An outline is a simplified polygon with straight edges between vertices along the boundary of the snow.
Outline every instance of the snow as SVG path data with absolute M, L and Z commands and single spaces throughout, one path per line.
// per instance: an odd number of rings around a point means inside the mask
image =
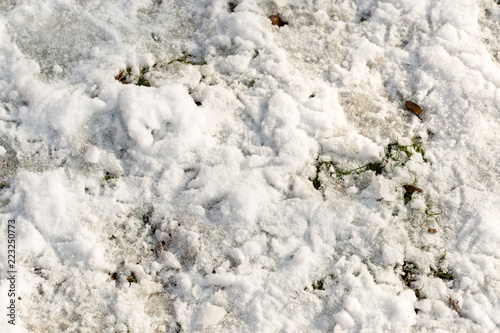
M 223 319 L 227 312 L 222 308 L 218 306 L 213 305 L 208 301 L 200 310 L 198 314 L 197 324 L 203 328 L 213 325 L 217 324 Z
M 86 153 L 85 156 L 85 160 L 89 163 L 95 164 L 99 162 L 100 157 L 100 153 L 99 148 L 95 147 L 91 147 Z
M 0 225 L 6 231 L 8 220 L 16 219 L 17 318 L 15 327 L 2 318 L 0 332 L 410 332 L 500 332 L 500 95 L 500 6 L 496 1 L 366 0 L 359 1 L 249 0 L 228 1 L 122 0 L 82 2 L 52 1 L 5 1 L 0 4 Z M 0 304 L 8 305 L 7 231 L 0 242 Z M 418 118 L 403 106 L 408 99 L 424 109 Z M 269 15 L 279 15 L 285 26 L 272 25 Z M 423 190 L 410 194 L 403 186 L 411 184 Z

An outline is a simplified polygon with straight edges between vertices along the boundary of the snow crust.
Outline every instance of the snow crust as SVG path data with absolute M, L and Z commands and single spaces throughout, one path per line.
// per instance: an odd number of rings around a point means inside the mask
M 16 328 L 1 319 L 0 332 L 500 332 L 500 6 L 496 1 L 366 0 L 307 1 L 303 0 L 191 0 L 23 1 L 0 2 L 0 226 L 5 231 L 8 219 L 17 220 L 18 318 Z M 7 304 L 7 238 L 2 236 L 0 256 L 0 304 Z M 419 118 L 403 107 L 406 100 L 419 104 L 425 112 Z M 420 187 L 405 204 L 405 184 Z M 285 26 L 272 25 L 269 16 L 279 14 Z M 380 172 L 362 167 L 371 163 L 385 166 Z M 129 72 L 131 82 L 120 81 L 120 71 Z M 400 151 L 388 158 L 389 146 Z M 339 170 L 359 170 L 340 176 Z M 136 84 L 143 78 L 150 86 Z

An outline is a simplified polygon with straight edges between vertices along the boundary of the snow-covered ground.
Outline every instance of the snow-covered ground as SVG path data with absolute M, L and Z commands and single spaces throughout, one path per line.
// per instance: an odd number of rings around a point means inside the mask
M 0 217 L 0 282 L 0 332 L 500 332 L 500 4 L 493 0 L 184 0 L 113 0 L 69 1 L 1 0 L 0 5 Z M 15 327 L 7 322 L 8 289 L 7 220 L 16 220 L 17 318 Z M 424 109 L 419 118 L 406 109 L 404 101 L 413 101 Z M 273 26 L 270 15 L 279 15 L 282 24 Z

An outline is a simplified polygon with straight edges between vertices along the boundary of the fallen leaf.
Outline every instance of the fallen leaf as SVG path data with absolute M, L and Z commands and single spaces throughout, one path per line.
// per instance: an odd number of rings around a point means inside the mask
M 403 186 L 406 192 L 410 194 L 412 194 L 416 192 L 422 192 L 424 191 L 420 188 L 413 185 L 410 185 L 408 184 Z
M 405 104 L 405 105 L 408 109 L 411 112 L 418 116 L 420 116 L 423 112 L 422 108 L 418 105 L 410 101 L 406 101 Z
M 281 27 L 287 24 L 287 22 L 282 21 L 279 15 L 280 14 L 275 14 L 277 15 L 273 15 L 269 16 L 270 21 L 271 19 L 272 25 L 278 25 L 276 26 Z

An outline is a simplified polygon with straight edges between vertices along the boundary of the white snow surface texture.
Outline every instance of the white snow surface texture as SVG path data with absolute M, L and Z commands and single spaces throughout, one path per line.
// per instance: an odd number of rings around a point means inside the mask
M 6 0 L 0 1 L 0 228 L 0 274 L 0 332 L 500 332 L 500 4 L 493 0 L 185 0 Z M 7 324 L 7 220 L 16 219 L 17 326 Z M 404 107 L 408 99 L 424 109 L 419 118 Z M 273 25 L 269 16 L 277 14 L 286 25 Z M 410 194 L 407 185 L 422 189 Z

